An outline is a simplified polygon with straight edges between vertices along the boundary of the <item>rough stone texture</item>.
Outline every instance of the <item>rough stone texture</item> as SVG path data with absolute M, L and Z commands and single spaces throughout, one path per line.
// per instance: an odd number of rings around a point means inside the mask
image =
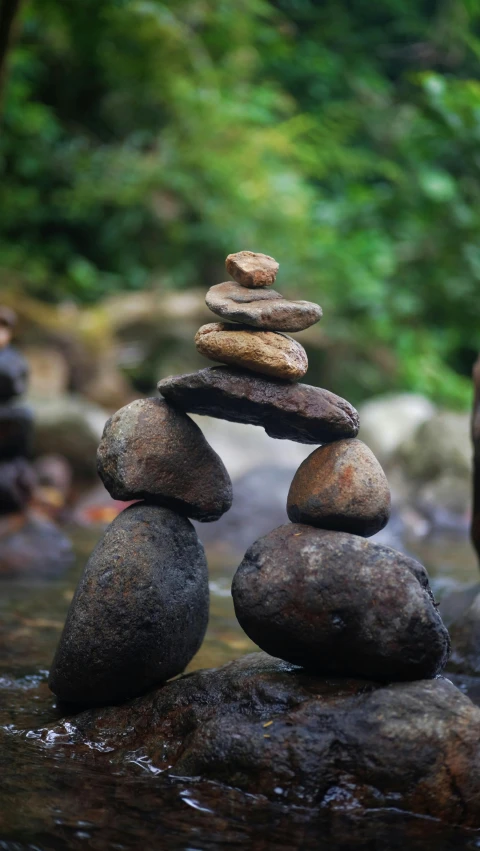
M 287 499 L 287 513 L 292 522 L 306 524 L 326 529 L 338 530 L 368 537 L 380 531 L 388 521 L 390 513 L 390 493 L 388 483 L 382 468 L 369 448 L 359 440 L 350 439 L 319 447 L 301 464 L 292 481 Z
M 248 251 L 241 251 L 236 253 L 228 255 L 226 259 L 226 269 L 236 282 L 247 288 L 260 288 L 272 285 L 275 281 L 276 275 L 278 271 L 279 265 L 273 258 L 265 254 Z
M 112 703 L 130 698 L 182 672 L 201 645 L 208 621 L 208 576 L 204 552 L 190 521 L 165 508 L 141 503 L 131 506 L 121 513 L 107 529 L 88 561 L 74 596 L 50 673 L 49 686 L 60 700 L 83 705 Z
M 322 316 L 322 310 L 319 305 L 306 301 L 290 301 L 277 292 L 270 289 L 259 289 L 252 291 L 239 284 L 230 281 L 213 286 L 208 290 L 205 302 L 212 312 L 228 320 L 253 326 L 264 330 L 288 332 L 296 332 L 306 329 L 320 320 Z
M 118 411 L 107 421 L 97 453 L 98 472 L 112 498 L 125 501 L 145 499 L 201 521 L 214 521 L 230 508 L 232 501 L 232 485 L 228 474 L 221 460 L 205 439 L 200 429 L 190 418 L 161 399 L 151 398 L 136 400 Z
M 323 674 L 362 677 L 383 681 L 422 679 L 435 676 L 446 665 L 449 649 L 449 637 L 436 608 L 425 569 L 416 561 L 386 547 L 369 543 L 358 537 L 344 533 L 320 530 L 299 523 L 280 527 L 257 541 L 247 552 L 233 579 L 232 592 L 237 618 L 248 636 L 266 652 Z
M 426 815 L 447 822 L 478 827 L 480 816 L 480 710 L 448 680 L 442 678 L 381 686 L 368 681 L 323 679 L 258 652 L 217 669 L 194 672 L 124 706 L 91 710 L 43 731 L 31 746 L 44 748 L 47 735 L 50 749 L 57 749 L 68 759 L 93 761 L 97 770 L 102 761 L 111 768 L 112 755 L 123 771 L 132 770 L 132 754 L 141 753 L 145 763 L 178 776 L 206 778 L 281 803 L 332 810 L 339 814 L 386 808 Z
M 480 590 L 475 586 L 471 589 L 473 598 L 469 600 L 465 591 L 465 606 L 463 610 L 449 627 L 452 641 L 452 653 L 449 662 L 449 670 L 473 676 L 480 677 Z
M 25 392 L 27 384 L 28 372 L 28 366 L 26 361 L 22 355 L 13 347 L 8 345 L 0 349 L 0 401 L 4 402 Z
M 300 379 L 308 370 L 308 360 L 304 348 L 289 336 L 277 332 L 254 330 L 245 325 L 239 326 L 228 323 L 210 323 L 201 327 L 195 337 L 195 344 L 199 353 L 210 359 L 281 379 L 292 381 Z
M 303 384 L 294 384 L 270 378 L 266 379 L 241 370 L 225 367 L 213 367 L 189 374 L 164 378 L 158 385 L 159 392 L 169 401 L 186 411 L 233 421 L 263 426 L 268 435 L 275 438 L 292 440 L 301 443 L 315 444 L 329 442 L 343 438 L 356 436 L 359 425 L 357 412 L 347 401 L 326 390 Z
M 23 509 L 27 505 L 31 498 L 36 482 L 36 477 L 33 469 L 29 463 L 23 458 L 16 458 L 15 460 L 0 462 L 0 514 L 18 511 Z
M 33 414 L 29 407 L 12 404 L 0 404 L 0 459 L 8 459 L 20 455 L 28 455 L 30 451 L 31 447 L 33 427 Z
M 30 511 L 26 513 L 7 514 L 0 518 L 0 578 L 18 579 L 28 578 L 29 580 L 54 578 L 63 575 L 72 564 L 74 557 L 71 543 L 62 531 L 58 529 L 54 523 Z

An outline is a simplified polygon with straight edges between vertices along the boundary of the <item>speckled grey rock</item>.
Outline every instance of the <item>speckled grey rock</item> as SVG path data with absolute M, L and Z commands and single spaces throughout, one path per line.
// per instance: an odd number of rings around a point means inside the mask
M 113 521 L 89 558 L 74 596 L 50 673 L 49 686 L 60 700 L 86 706 L 118 702 L 132 697 L 182 672 L 201 645 L 208 621 L 208 576 L 204 552 L 190 521 L 166 508 L 140 503 L 129 507 Z
M 227 367 L 210 367 L 191 374 L 167 377 L 158 383 L 158 391 L 171 403 L 188 412 L 207 415 L 231 421 L 263 426 L 267 434 L 275 438 L 292 440 L 301 443 L 314 444 L 330 442 L 342 438 L 356 436 L 359 426 L 358 413 L 347 401 L 326 390 L 300 383 L 293 384 L 289 382 L 254 375 L 249 372 Z
M 363 677 L 381 681 L 410 680 L 433 677 L 440 672 L 446 663 L 449 651 L 449 637 L 438 612 L 430 589 L 426 571 L 418 562 L 398 552 L 345 533 L 326 531 L 299 524 L 290 524 L 278 528 L 256 542 L 247 552 L 233 579 L 232 592 L 237 618 L 248 636 L 264 650 L 272 655 L 327 675 Z
M 0 349 L 0 401 L 3 402 L 20 395 L 24 393 L 27 385 L 28 371 L 28 366 L 24 357 L 13 346 L 7 346 Z
M 386 477 L 379 463 L 369 448 L 358 439 L 346 439 L 318 448 L 301 464 L 294 477 L 289 490 L 287 505 L 288 516 L 292 522 L 352 533 L 368 537 L 382 530 L 388 521 L 390 513 L 390 492 Z
M 322 316 L 322 310 L 319 305 L 306 301 L 292 301 L 285 298 L 279 293 L 270 289 L 259 289 L 251 290 L 235 282 L 225 282 L 211 287 L 207 293 L 205 301 L 210 310 L 224 319 L 249 325 L 264 330 L 290 332 L 296 332 L 306 329 L 320 320 Z
M 118 411 L 106 423 L 97 454 L 97 470 L 113 499 L 124 500 L 144 499 L 169 508 L 203 522 L 216 520 L 231 507 L 232 499 L 232 487 L 230 478 L 221 460 L 205 439 L 200 429 L 190 418 L 161 399 L 151 398 L 136 400 Z
M 29 407 L 12 403 L 0 404 L 0 459 L 8 459 L 20 455 L 24 456 L 29 454 L 31 448 L 33 429 L 33 413 Z

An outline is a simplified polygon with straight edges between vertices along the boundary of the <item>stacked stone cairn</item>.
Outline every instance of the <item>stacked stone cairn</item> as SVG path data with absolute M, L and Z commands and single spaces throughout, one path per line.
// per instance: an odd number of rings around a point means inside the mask
M 11 343 L 16 320 L 15 312 L 6 307 L 0 307 L 0 517 L 5 518 L 24 510 L 31 498 L 36 479 L 27 458 L 31 447 L 33 424 L 33 416 L 31 410 L 20 402 L 19 397 L 26 391 L 28 375 L 28 367 L 24 358 Z
M 348 402 L 328 391 L 299 382 L 309 366 L 304 348 L 286 333 L 304 330 L 322 318 L 321 307 L 306 301 L 290 301 L 272 289 L 279 263 L 267 255 L 243 251 L 227 256 L 226 267 L 233 280 L 210 288 L 205 303 L 222 321 L 202 326 L 194 339 L 199 353 L 222 365 L 159 381 L 160 399 L 137 400 L 108 420 L 98 452 L 98 471 L 113 498 L 143 501 L 129 507 L 112 523 L 89 560 L 71 607 L 51 672 L 50 687 L 61 699 L 85 704 L 106 703 L 130 697 L 181 672 L 201 645 L 208 617 L 207 571 L 203 550 L 188 519 L 215 521 L 231 506 L 232 492 L 227 472 L 187 412 L 263 426 L 269 436 L 318 446 L 299 468 L 289 489 L 287 509 L 291 521 L 251 545 L 234 577 L 232 592 L 237 618 L 248 636 L 267 653 L 324 675 L 388 681 L 432 678 L 446 665 L 450 640 L 436 608 L 425 569 L 416 561 L 390 549 L 364 540 L 386 526 L 390 511 L 390 493 L 384 473 L 371 451 L 357 438 L 358 414 Z

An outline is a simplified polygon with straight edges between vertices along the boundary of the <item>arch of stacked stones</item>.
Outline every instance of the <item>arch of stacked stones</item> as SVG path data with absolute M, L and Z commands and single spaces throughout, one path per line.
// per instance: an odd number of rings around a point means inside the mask
M 194 339 L 199 353 L 222 365 L 162 380 L 158 386 L 161 397 L 136 400 L 113 415 L 106 424 L 98 453 L 98 472 L 113 498 L 136 501 L 113 520 L 87 563 L 72 602 L 50 674 L 50 688 L 63 701 L 93 706 L 131 698 L 183 671 L 201 645 L 208 621 L 208 576 L 204 552 L 189 518 L 205 522 L 216 521 L 232 504 L 232 486 L 225 467 L 188 414 L 195 413 L 263 426 L 269 436 L 317 446 L 296 472 L 288 496 L 287 509 L 290 523 L 274 530 L 250 546 L 233 579 L 232 593 L 238 621 L 253 641 L 268 653 L 322 675 L 365 678 L 386 682 L 433 678 L 445 665 L 449 651 L 449 636 L 439 616 L 424 567 L 404 554 L 365 540 L 386 526 L 390 510 L 390 494 L 385 475 L 371 451 L 358 438 L 358 414 L 347 401 L 326 390 L 300 383 L 308 367 L 305 349 L 286 332 L 301 332 L 321 319 L 321 307 L 307 301 L 290 301 L 272 289 L 279 264 L 266 255 L 244 251 L 227 256 L 226 267 L 233 280 L 210 287 L 205 303 L 222 321 L 202 326 Z

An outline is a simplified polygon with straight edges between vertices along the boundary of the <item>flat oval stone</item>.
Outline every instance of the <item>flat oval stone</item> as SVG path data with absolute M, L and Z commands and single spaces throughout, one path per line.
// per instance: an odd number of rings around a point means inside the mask
M 220 458 L 205 439 L 200 429 L 190 418 L 161 399 L 149 398 L 136 400 L 118 411 L 107 421 L 97 453 L 97 468 L 104 485 L 114 499 L 125 500 L 144 499 L 204 522 L 216 520 L 232 506 L 232 487 L 230 478 Z
M 269 286 L 275 282 L 276 275 L 278 271 L 279 265 L 274 259 L 268 255 L 247 251 L 242 251 L 228 255 L 226 259 L 226 268 L 228 272 L 234 279 L 244 287 L 253 288 Z
M 246 326 L 235 325 L 228 323 L 211 323 L 201 327 L 195 337 L 195 344 L 199 353 L 212 360 L 236 366 L 285 380 L 294 381 L 302 377 L 308 369 L 308 359 L 304 348 L 292 338 L 277 332 L 254 330 Z
M 355 437 L 359 427 L 358 413 L 347 401 L 326 390 L 304 384 L 292 383 L 270 378 L 264 378 L 249 372 L 227 367 L 211 367 L 189 374 L 165 378 L 158 383 L 158 391 L 171 403 L 186 411 L 216 417 L 230 421 L 263 426 L 268 436 L 309 444 L 326 443 L 346 437 Z
M 449 652 L 449 637 L 435 604 L 424 567 L 414 560 L 389 548 L 368 542 L 355 535 L 318 529 L 306 525 L 290 524 L 278 528 L 257 541 L 247 552 L 234 577 L 232 591 L 237 618 L 248 636 L 269 654 L 325 675 L 350 676 L 383 681 L 424 679 L 436 676 L 446 664 Z
M 87 706 L 107 704 L 129 699 L 182 672 L 200 647 L 207 626 L 209 599 L 207 566 L 204 551 L 190 522 L 167 508 L 139 503 L 131 506 L 121 513 L 107 529 L 88 560 L 71 604 L 50 673 L 49 686 L 61 701 Z
M 291 483 L 287 503 L 287 512 L 291 521 L 323 528 L 348 532 L 368 537 L 380 531 L 388 521 L 390 513 L 390 491 L 386 477 L 379 463 L 369 448 L 358 439 L 346 439 L 318 448 L 301 464 Z
M 25 392 L 27 386 L 28 372 L 28 366 L 26 360 L 14 347 L 8 345 L 0 349 L 0 401 L 6 401 Z
M 322 316 L 322 310 L 320 306 L 314 303 L 306 301 L 292 301 L 285 298 L 279 293 L 270 289 L 262 289 L 250 290 L 234 282 L 224 282 L 210 288 L 206 296 L 206 304 L 212 312 L 228 320 L 271 331 L 296 332 L 306 329 L 320 320 Z
M 32 467 L 23 457 L 18 457 L 11 460 L 0 462 L 0 515 L 23 510 L 31 499 L 36 483 L 36 477 Z
M 28 455 L 31 448 L 33 429 L 33 414 L 30 407 L 8 403 L 6 404 L 0 404 L 0 459 L 12 458 L 19 455 Z

